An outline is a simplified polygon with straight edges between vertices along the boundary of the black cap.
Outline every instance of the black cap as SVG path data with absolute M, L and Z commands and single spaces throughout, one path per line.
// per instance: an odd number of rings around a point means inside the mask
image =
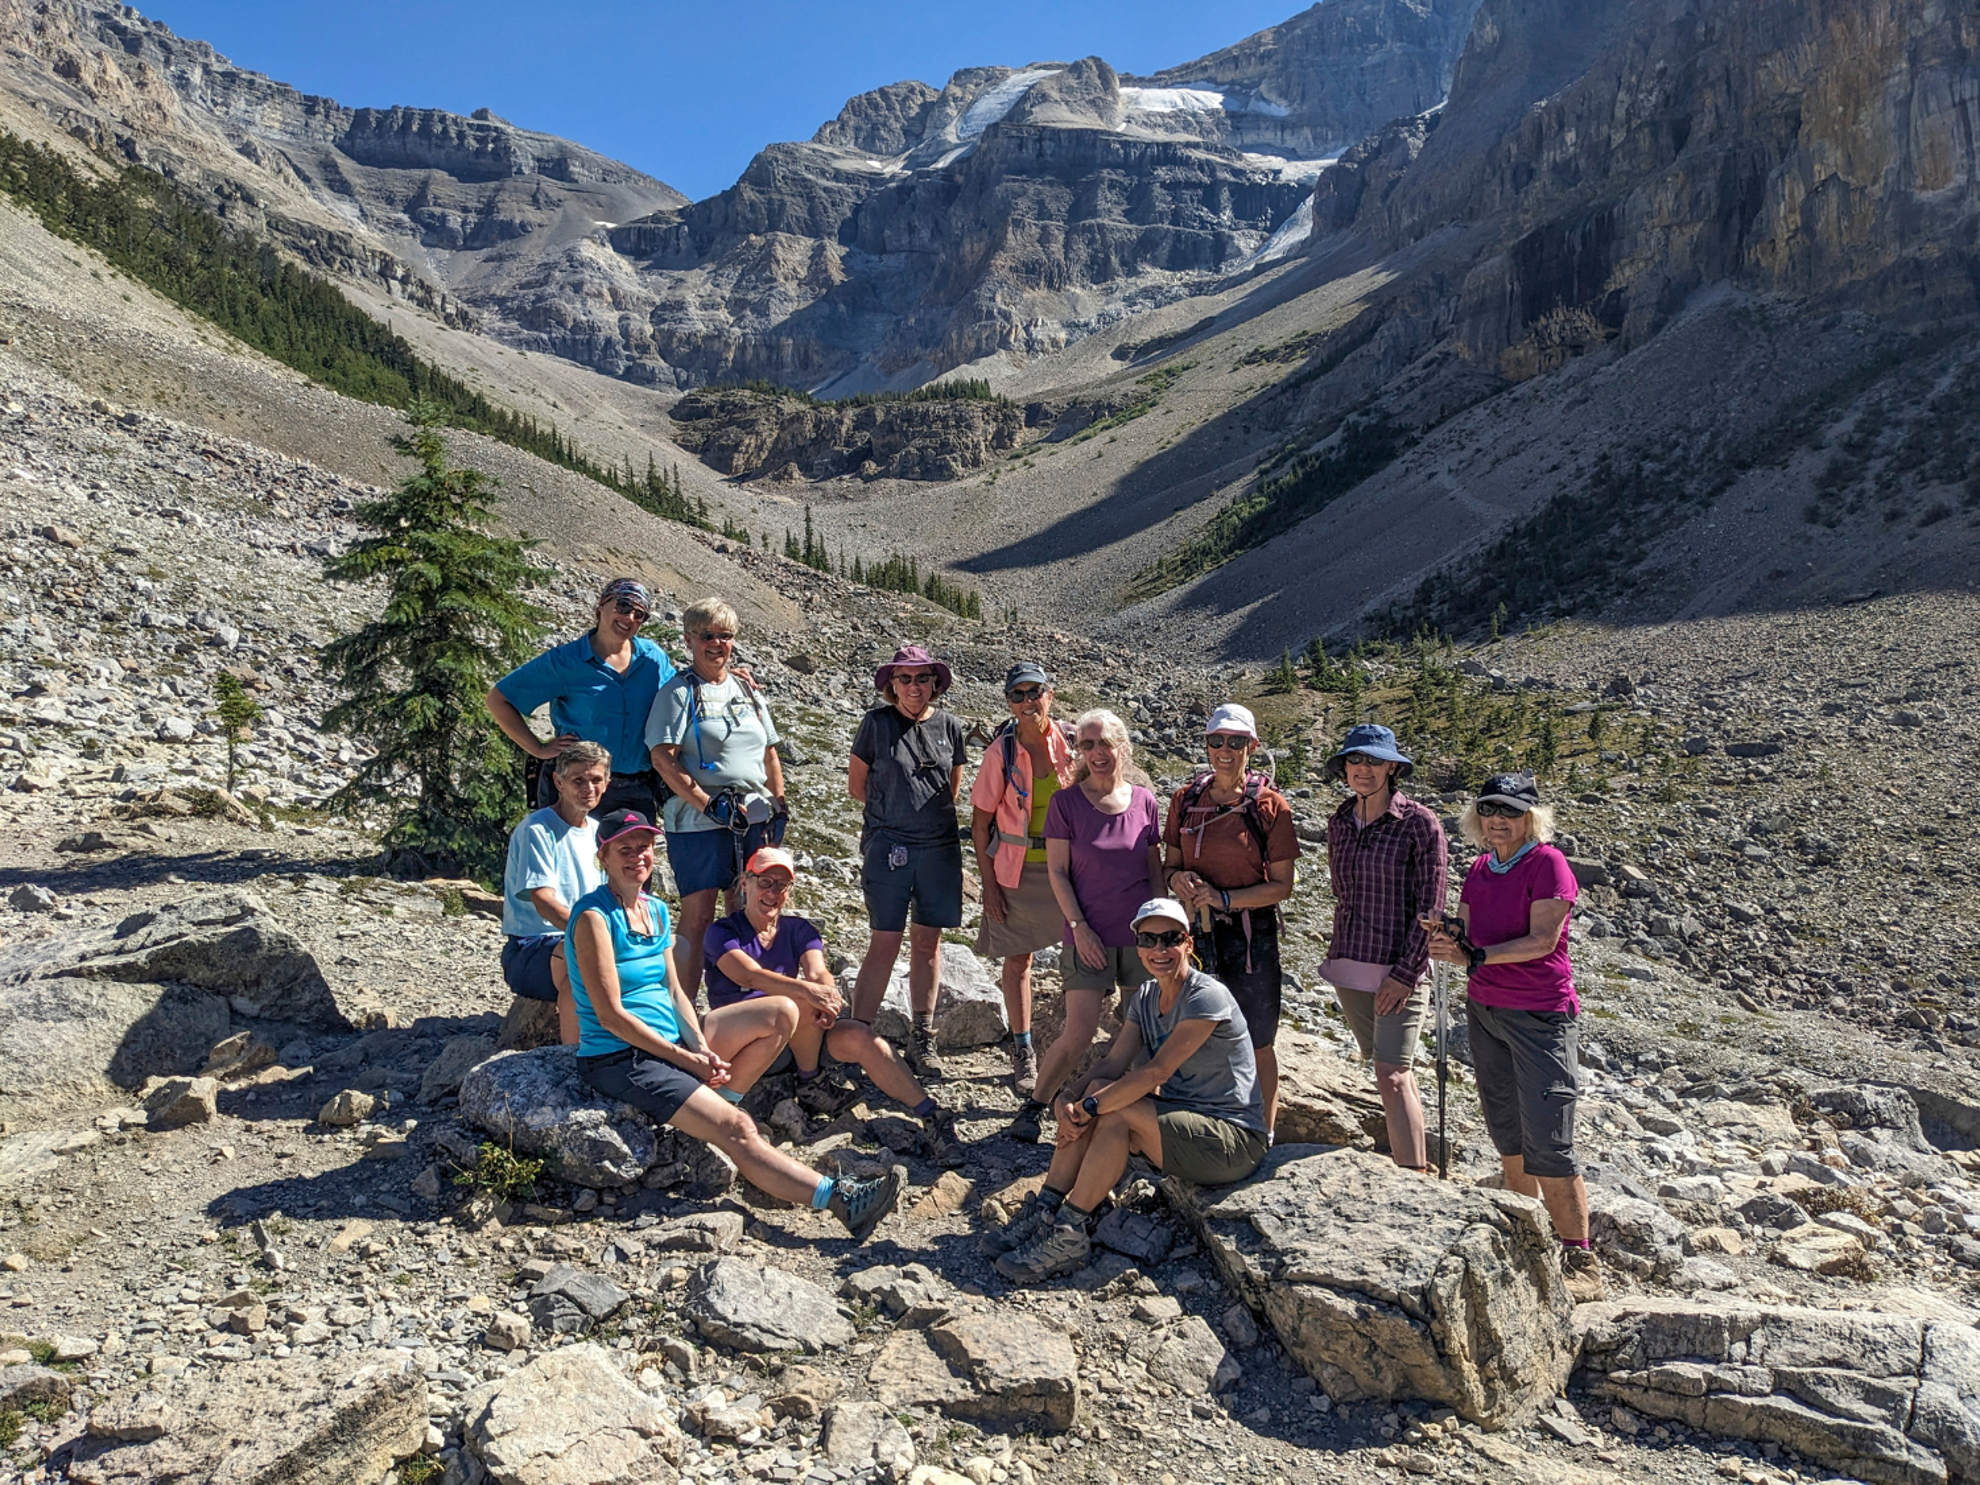
M 1532 772 L 1496 774 L 1486 779 L 1478 796 L 1477 802 L 1494 802 L 1515 807 L 1524 813 L 1541 803 L 1536 780 Z
M 641 812 L 629 809 L 620 809 L 608 813 L 599 818 L 597 842 L 601 847 L 622 835 L 639 831 L 643 831 L 656 835 L 661 833 L 649 818 Z
M 1052 680 L 1040 664 L 1032 661 L 1019 661 L 1009 668 L 1004 679 L 1004 689 L 1007 694 L 1018 687 L 1035 684 L 1048 688 L 1052 686 Z

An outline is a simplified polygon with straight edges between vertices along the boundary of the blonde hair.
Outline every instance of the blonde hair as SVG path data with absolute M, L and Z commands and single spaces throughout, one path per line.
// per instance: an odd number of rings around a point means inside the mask
M 730 604 L 716 596 L 709 596 L 698 601 L 685 610 L 682 619 L 683 634 L 690 642 L 711 625 L 719 625 L 733 632 L 740 632 L 739 616 Z
M 1536 803 L 1523 817 L 1527 824 L 1526 839 L 1543 843 L 1552 841 L 1555 833 L 1555 812 L 1552 806 Z M 1460 833 L 1466 842 L 1481 849 L 1486 849 L 1487 845 L 1475 800 L 1464 807 L 1459 819 Z
M 1147 773 L 1134 764 L 1132 743 L 1125 723 L 1116 713 L 1107 709 L 1094 709 L 1081 714 L 1072 725 L 1075 741 L 1088 725 L 1099 726 L 1101 737 L 1113 745 L 1117 760 L 1117 777 L 1129 784 L 1152 788 L 1152 781 Z M 1086 754 L 1075 747 L 1074 784 L 1090 776 Z

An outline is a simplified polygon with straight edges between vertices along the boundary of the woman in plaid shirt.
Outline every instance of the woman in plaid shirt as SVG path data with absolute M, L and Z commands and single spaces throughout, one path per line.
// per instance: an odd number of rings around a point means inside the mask
M 1321 975 L 1331 983 L 1364 1058 L 1373 1058 L 1394 1161 L 1403 1167 L 1429 1173 L 1424 1116 L 1412 1068 L 1427 1001 L 1423 991 L 1428 960 L 1428 935 L 1419 919 L 1443 912 L 1449 850 L 1442 824 L 1432 810 L 1400 793 L 1395 786 L 1414 770 L 1388 727 L 1362 723 L 1351 728 L 1341 749 L 1326 765 L 1327 777 L 1345 780 L 1352 793 L 1329 820 L 1328 853 L 1335 908 L 1333 935 Z

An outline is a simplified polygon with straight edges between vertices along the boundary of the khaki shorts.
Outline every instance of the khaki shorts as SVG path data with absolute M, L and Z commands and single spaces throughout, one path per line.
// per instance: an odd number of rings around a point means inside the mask
M 1000 959 L 1030 954 L 1059 943 L 1065 934 L 1065 922 L 1051 888 L 1048 870 L 1044 863 L 1026 862 L 1017 888 L 1005 888 L 1006 922 L 998 923 L 985 912 L 974 945 L 975 953 L 984 958 Z
M 1429 1010 L 1428 986 L 1420 986 L 1403 1010 L 1393 1015 L 1381 1016 L 1375 1012 L 1376 994 L 1335 986 L 1335 993 L 1345 1019 L 1359 1046 L 1362 1056 L 1386 1065 L 1406 1068 L 1412 1066 L 1417 1054 L 1420 1034 Z
M 1266 1134 L 1199 1112 L 1168 1107 L 1157 1099 L 1163 1173 L 1203 1186 L 1226 1185 L 1248 1178 L 1262 1162 L 1269 1146 Z
M 1105 947 L 1106 963 L 1098 970 L 1085 965 L 1073 943 L 1067 940 L 1062 949 L 1061 960 L 1062 987 L 1066 990 L 1087 990 L 1105 993 L 1117 988 L 1137 988 L 1150 977 L 1140 961 L 1138 950 L 1132 947 Z

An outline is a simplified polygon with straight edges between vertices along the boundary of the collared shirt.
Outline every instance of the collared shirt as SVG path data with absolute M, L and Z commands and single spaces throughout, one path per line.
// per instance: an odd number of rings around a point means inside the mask
M 531 894 L 541 887 L 554 887 L 567 912 L 584 897 L 604 883 L 595 861 L 597 821 L 587 818 L 582 825 L 572 826 L 553 808 L 542 808 L 527 815 L 512 833 L 506 862 L 502 921 L 504 932 L 512 936 L 535 936 L 560 932 L 540 915 Z
M 1328 821 L 1328 851 L 1335 911 L 1329 958 L 1389 965 L 1389 973 L 1403 985 L 1415 986 L 1428 966 L 1428 936 L 1419 919 L 1444 909 L 1448 848 L 1441 821 L 1432 810 L 1396 791 L 1383 815 L 1359 829 L 1355 820 L 1356 798 L 1348 798 Z
M 1032 830 L 1034 769 L 1030 751 L 1015 739 L 1015 733 L 1005 733 L 986 747 L 970 793 L 971 807 L 996 813 L 992 831 L 1027 837 L 1044 833 L 1042 828 Z M 1071 785 L 1074 763 L 1062 726 L 1054 719 L 1046 729 L 1045 744 L 1054 769 L 1056 789 Z M 997 880 L 1004 888 L 1017 888 L 1028 852 L 1002 843 L 993 858 L 993 869 Z M 1006 779 L 1007 748 L 1012 750 L 1007 759 L 1012 766 Z
M 526 662 L 496 683 L 496 689 L 525 716 L 549 702 L 553 735 L 569 734 L 602 745 L 610 751 L 614 773 L 639 773 L 652 766 L 642 735 L 660 687 L 676 673 L 671 660 L 657 644 L 643 637 L 634 638 L 632 658 L 622 674 L 596 655 L 589 631 Z

